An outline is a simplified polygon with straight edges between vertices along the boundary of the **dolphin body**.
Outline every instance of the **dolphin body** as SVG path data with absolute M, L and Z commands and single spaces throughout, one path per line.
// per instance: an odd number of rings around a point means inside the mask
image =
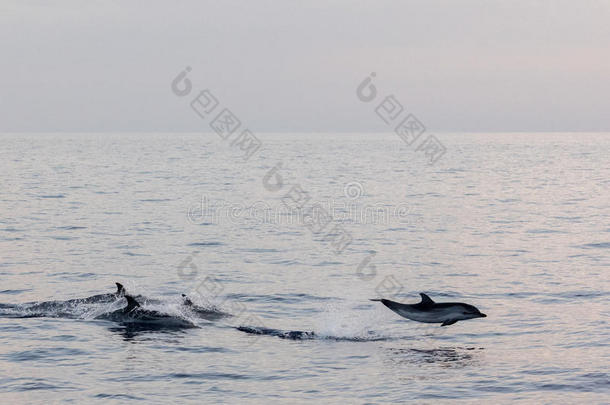
M 117 299 L 125 295 L 125 291 L 124 286 L 120 283 L 116 282 L 117 291 L 113 293 L 100 294 L 88 297 L 82 298 L 72 299 L 64 301 L 49 301 L 45 304 L 52 304 L 71 305 L 82 304 L 103 303 L 107 303 L 112 302 Z
M 143 308 L 137 300 L 133 296 L 125 294 L 124 297 L 127 301 L 127 306 L 121 309 L 105 314 L 98 316 L 98 318 L 110 320 L 126 324 L 137 324 L 161 327 L 176 328 L 186 328 L 195 327 L 196 325 L 185 319 L 160 312 Z
M 225 317 L 231 316 L 230 314 L 213 309 L 201 307 L 192 302 L 192 300 L 186 295 L 182 293 L 183 304 L 185 307 L 196 315 L 202 318 L 210 321 L 219 319 Z
M 0 317 L 23 318 L 48 317 L 76 319 L 91 315 L 96 319 L 104 319 L 117 322 L 130 327 L 147 329 L 180 328 L 186 328 L 197 327 L 191 318 L 198 318 L 212 321 L 232 315 L 213 308 L 205 308 L 197 305 L 183 293 L 182 307 L 177 308 L 178 314 L 167 313 L 144 307 L 151 305 L 163 305 L 164 301 L 139 295 L 132 295 L 127 293 L 123 285 L 117 282 L 115 292 L 61 301 L 32 302 L 23 304 L 6 304 L 0 303 Z M 127 305 L 115 311 L 115 303 L 120 305 L 119 301 L 126 301 Z M 112 310 L 107 304 L 112 304 Z
M 122 284 L 116 282 L 117 291 L 113 293 L 100 294 L 88 297 L 74 299 L 70 299 L 65 301 L 55 301 L 35 302 L 18 305 L 12 305 L 13 308 L 22 308 L 28 310 L 28 317 L 32 317 L 45 316 L 43 314 L 54 313 L 54 316 L 66 316 L 70 317 L 72 314 L 71 308 L 74 308 L 82 304 L 111 303 L 125 295 L 125 290 Z
M 235 329 L 244 332 L 251 334 L 276 336 L 283 339 L 298 340 L 314 339 L 316 336 L 314 332 L 302 331 L 283 331 L 275 329 L 267 328 L 258 328 L 246 326 L 240 326 Z
M 469 304 L 448 302 L 449 303 L 436 303 L 427 294 L 419 293 L 422 299 L 420 303 L 414 304 L 404 304 L 385 299 L 373 299 L 370 301 L 379 301 L 387 307 L 401 316 L 410 320 L 427 323 L 441 323 L 441 326 L 446 326 L 454 324 L 458 321 L 483 317 L 487 317 L 475 307 Z
M 86 303 L 84 304 L 97 303 L 105 303 L 112 302 L 117 299 L 125 295 L 125 291 L 124 287 L 121 283 L 115 282 L 117 288 L 117 292 L 113 293 L 100 294 L 84 298 L 68 300 L 63 303 L 73 304 Z

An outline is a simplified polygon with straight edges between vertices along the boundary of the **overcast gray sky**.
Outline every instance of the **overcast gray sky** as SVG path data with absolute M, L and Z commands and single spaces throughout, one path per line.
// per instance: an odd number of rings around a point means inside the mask
M 610 131 L 610 1 L 272 1 L 71 1 L 1 0 L 0 5 L 0 131 L 198 131 L 207 128 L 192 112 L 186 99 L 173 96 L 169 83 L 186 65 L 193 67 L 190 76 L 195 89 L 208 88 L 254 132 L 305 131 L 388 131 L 373 111 L 374 106 L 356 98 L 356 87 L 371 71 L 377 74 L 375 84 L 381 95 L 392 94 L 432 131 Z

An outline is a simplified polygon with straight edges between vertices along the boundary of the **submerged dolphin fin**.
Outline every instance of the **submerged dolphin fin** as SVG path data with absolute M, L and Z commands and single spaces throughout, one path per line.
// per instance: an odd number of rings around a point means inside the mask
M 117 286 L 117 290 L 116 295 L 119 296 L 123 296 L 125 294 L 125 290 L 123 285 L 121 283 L 115 282 L 116 286 Z
M 453 319 L 450 320 L 447 320 L 442 323 L 441 326 L 446 326 L 454 324 L 459 320 Z
M 140 307 L 140 305 L 132 296 L 126 295 L 125 296 L 128 304 L 123 310 L 124 313 L 128 313 L 134 310 L 135 308 Z
M 435 303 L 428 295 L 424 293 L 420 293 L 422 300 L 419 304 L 422 305 L 432 305 Z

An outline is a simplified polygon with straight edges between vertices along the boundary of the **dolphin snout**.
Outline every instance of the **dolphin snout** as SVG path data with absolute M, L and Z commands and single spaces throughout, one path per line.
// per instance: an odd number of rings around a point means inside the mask
M 487 315 L 483 313 L 478 314 L 481 316 L 479 317 L 487 317 Z

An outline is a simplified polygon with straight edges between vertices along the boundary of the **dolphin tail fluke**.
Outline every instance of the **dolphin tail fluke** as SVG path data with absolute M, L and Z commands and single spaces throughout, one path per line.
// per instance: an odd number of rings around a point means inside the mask
M 393 301 L 385 299 L 380 299 L 379 301 L 388 308 L 403 317 L 408 318 L 404 313 L 408 311 L 409 307 L 407 304 L 403 304 Z
M 123 310 L 124 313 L 128 313 L 132 311 L 136 308 L 140 307 L 140 305 L 132 296 L 126 295 L 125 295 L 128 305 Z

